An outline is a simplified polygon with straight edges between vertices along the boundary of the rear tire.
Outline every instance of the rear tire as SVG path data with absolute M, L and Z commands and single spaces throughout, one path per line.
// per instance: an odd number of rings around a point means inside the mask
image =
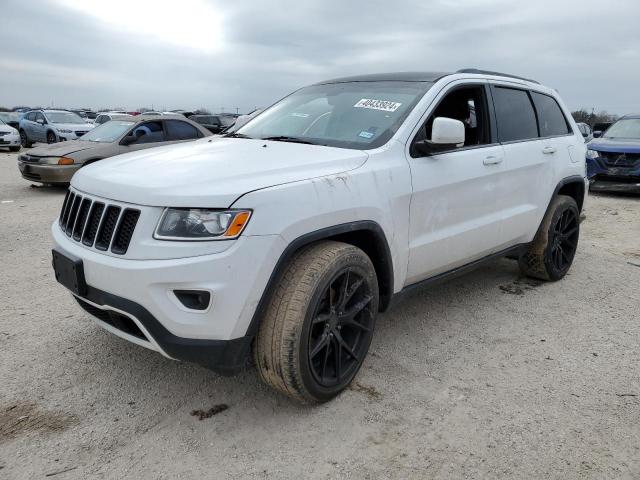
M 309 246 L 298 253 L 285 270 L 271 299 L 254 344 L 254 360 L 262 380 L 273 388 L 302 403 L 321 403 L 332 399 L 348 386 L 362 365 L 372 339 L 379 299 L 376 272 L 368 256 L 359 248 L 341 242 L 327 241 Z
M 30 142 L 26 133 L 23 129 L 19 131 L 21 142 L 21 146 L 25 148 L 29 148 L 32 146 L 32 142 Z
M 564 195 L 557 195 L 552 202 L 529 249 L 519 257 L 519 266 L 522 273 L 528 276 L 543 280 L 552 281 L 559 280 L 565 276 L 571 266 L 577 249 L 580 225 L 580 212 L 574 199 Z

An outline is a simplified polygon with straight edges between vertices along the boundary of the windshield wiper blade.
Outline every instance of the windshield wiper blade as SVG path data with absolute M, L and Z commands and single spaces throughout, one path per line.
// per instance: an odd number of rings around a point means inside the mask
M 272 137 L 268 137 L 260 138 L 263 140 L 288 142 L 305 144 L 314 145 L 316 145 L 312 142 L 295 137 L 287 136 L 270 136 Z
M 248 136 L 248 135 L 236 132 L 232 132 L 224 135 L 223 136 L 227 138 L 238 138 L 249 139 L 253 139 L 253 137 Z

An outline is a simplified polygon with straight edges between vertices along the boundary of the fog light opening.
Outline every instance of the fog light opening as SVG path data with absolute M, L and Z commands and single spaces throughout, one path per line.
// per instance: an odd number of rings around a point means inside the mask
M 211 294 L 209 291 L 201 290 L 173 290 L 173 292 L 176 297 L 185 308 L 192 310 L 203 311 L 208 309 L 211 301 Z

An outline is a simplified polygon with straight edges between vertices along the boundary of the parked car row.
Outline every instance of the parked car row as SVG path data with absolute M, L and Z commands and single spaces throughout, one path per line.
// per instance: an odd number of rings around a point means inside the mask
M 154 116 L 120 116 L 125 118 L 111 120 L 97 126 L 75 140 L 35 148 L 18 156 L 18 166 L 23 177 L 30 181 L 52 184 L 64 184 L 69 183 L 74 173 L 84 166 L 102 159 L 129 152 L 211 136 L 210 132 L 199 124 L 179 115 Z

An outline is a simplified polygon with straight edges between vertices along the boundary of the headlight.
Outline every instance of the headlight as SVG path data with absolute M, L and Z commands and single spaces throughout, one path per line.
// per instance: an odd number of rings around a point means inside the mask
M 154 238 L 162 240 L 176 240 L 201 241 L 219 239 L 233 239 L 239 236 L 248 222 L 252 212 L 248 210 L 218 210 L 210 209 L 166 208 L 155 231 Z
M 59 128 L 57 129 L 59 133 L 70 133 L 73 131 L 69 129 L 63 129 Z
M 599 157 L 600 156 L 600 152 L 595 150 L 588 149 L 586 153 L 586 158 L 591 159 L 595 159 Z

